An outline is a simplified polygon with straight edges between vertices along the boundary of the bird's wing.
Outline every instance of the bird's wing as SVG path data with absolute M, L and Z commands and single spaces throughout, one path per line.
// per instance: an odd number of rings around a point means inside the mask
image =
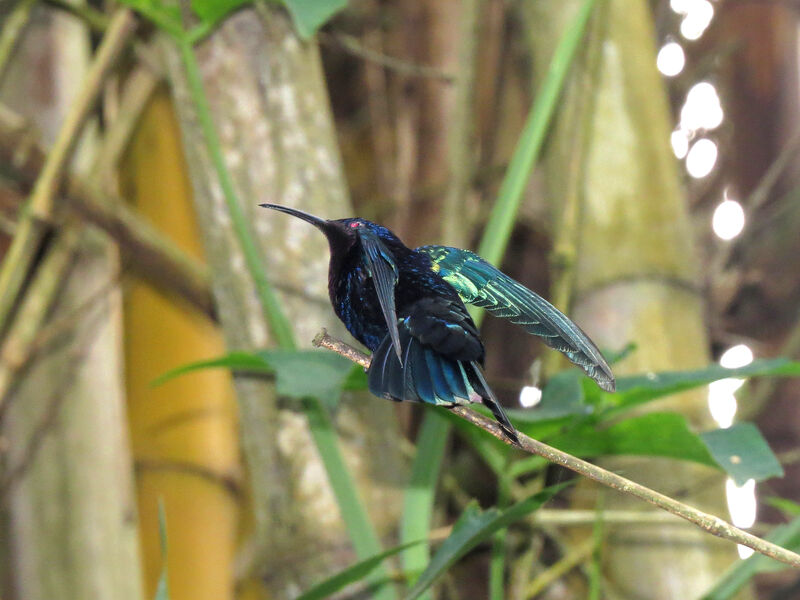
M 398 327 L 398 322 L 395 303 L 395 286 L 399 279 L 398 269 L 390 251 L 386 247 L 378 235 L 364 227 L 356 229 L 364 252 L 367 269 L 373 281 L 384 318 L 388 327 L 390 338 L 398 358 L 402 363 Z
M 528 332 L 541 337 L 545 344 L 565 354 L 569 360 L 581 368 L 605 390 L 614 391 L 615 381 L 612 371 L 601 353 L 589 338 L 578 326 L 546 300 L 506 275 L 489 263 L 470 251 L 442 246 L 424 246 L 416 249 L 431 258 L 433 269 L 456 290 L 463 301 L 488 310 L 493 315 L 509 319 L 513 323 L 523 326 Z

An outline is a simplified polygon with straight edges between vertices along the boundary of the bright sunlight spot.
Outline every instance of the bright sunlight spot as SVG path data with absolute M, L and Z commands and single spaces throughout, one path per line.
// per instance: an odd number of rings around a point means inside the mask
M 717 90 L 711 83 L 703 81 L 694 85 L 687 94 L 686 100 L 681 110 L 680 123 L 681 129 L 696 131 L 701 129 L 710 130 L 717 128 L 722 122 L 724 116 Z
M 729 478 L 726 482 L 726 493 L 731 520 L 734 525 L 740 528 L 749 528 L 755 523 L 756 517 L 756 509 L 755 480 L 750 479 L 740 487 L 735 484 L 733 480 Z
M 679 159 L 685 158 L 688 152 L 689 146 L 689 140 L 688 133 L 684 130 L 678 129 L 673 131 L 670 139 L 674 154 Z
M 702 178 L 708 175 L 712 170 L 716 162 L 718 151 L 716 143 L 709 139 L 705 138 L 701 138 L 691 146 L 686 158 L 686 167 L 689 174 L 695 178 Z
M 744 227 L 745 223 L 745 215 L 742 207 L 740 203 L 734 200 L 728 200 L 726 199 L 718 205 L 714 212 L 712 219 L 712 227 L 715 234 L 723 240 L 731 240 L 740 234 Z
M 755 523 L 757 504 L 755 490 L 755 481 L 752 479 L 748 480 L 744 485 L 740 487 L 735 484 L 733 480 L 729 478 L 726 482 L 726 491 L 727 501 L 732 523 L 737 527 L 745 529 L 751 527 Z M 753 554 L 753 550 L 748 547 L 742 545 L 738 545 L 737 550 L 741 559 L 749 558 Z
M 735 388 L 740 387 L 743 383 L 741 380 L 730 378 L 712 383 L 709 387 L 709 393 L 708 398 L 709 410 L 712 417 L 717 423 L 720 428 L 726 429 L 732 426 L 737 410 L 737 401 L 731 389 L 733 383 L 739 384 Z M 724 383 L 728 385 L 719 385 Z
M 740 559 L 744 560 L 748 558 L 754 554 L 754 550 L 744 545 L 738 544 L 737 548 Z
M 660 72 L 666 76 L 670 77 L 678 75 L 683 70 L 685 63 L 685 57 L 683 49 L 677 42 L 668 42 L 659 51 L 657 57 L 657 67 Z
M 670 7 L 675 13 L 683 15 L 687 14 L 690 10 L 693 0 L 670 0 Z
M 746 366 L 753 362 L 754 358 L 752 350 L 746 344 L 738 344 L 725 351 L 720 358 L 720 365 L 726 368 L 737 368 Z
M 679 3 L 685 6 L 685 10 L 677 11 L 684 15 L 680 28 L 681 35 L 688 40 L 695 40 L 701 37 L 704 32 L 709 25 L 714 15 L 714 9 L 711 3 L 707 0 L 690 0 Z
M 744 379 L 736 378 L 726 378 L 710 384 L 708 396 L 709 410 L 713 418 L 718 424 L 720 428 L 727 428 L 732 425 L 737 411 L 737 402 L 734 394 L 744 383 Z M 723 353 L 720 359 L 720 365 L 726 368 L 736 368 L 745 366 L 753 362 L 753 354 L 751 349 L 743 343 L 730 348 Z
M 524 386 L 520 393 L 519 402 L 522 407 L 529 408 L 535 406 L 540 403 L 542 396 L 542 390 L 534 386 Z
M 740 487 L 736 485 L 732 479 L 728 478 L 726 481 L 726 494 L 729 511 L 732 523 L 737 527 L 745 529 L 752 527 L 756 520 L 757 508 L 755 480 L 750 479 Z M 737 550 L 741 559 L 749 558 L 753 554 L 753 550 L 743 545 L 738 545 Z

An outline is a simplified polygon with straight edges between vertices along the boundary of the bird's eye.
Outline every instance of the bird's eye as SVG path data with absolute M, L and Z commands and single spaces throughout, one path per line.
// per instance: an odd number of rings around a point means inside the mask
M 360 226 L 360 223 L 356 222 L 352 222 L 350 225 L 351 228 L 356 228 Z

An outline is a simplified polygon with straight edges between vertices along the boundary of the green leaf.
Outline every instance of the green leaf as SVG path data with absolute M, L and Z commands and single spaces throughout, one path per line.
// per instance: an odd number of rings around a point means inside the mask
M 557 373 L 548 381 L 543 390 L 541 402 L 535 407 L 528 409 L 514 409 L 506 411 L 511 421 L 529 423 L 557 419 L 567 416 L 590 414 L 593 409 L 585 403 L 585 395 L 582 381 L 585 377 L 578 371 L 574 369 L 567 369 Z
M 455 524 L 450 535 L 441 545 L 428 566 L 407 596 L 405 600 L 414 600 L 424 592 L 448 569 L 478 544 L 490 538 L 494 532 L 523 518 L 540 507 L 569 483 L 549 487 L 503 511 L 493 508 L 482 511 L 475 502 L 470 503 Z
M 617 394 L 605 394 L 607 401 L 613 401 L 614 407 L 607 412 L 612 413 L 663 397 L 699 387 L 727 377 L 778 376 L 800 376 L 800 363 L 783 358 L 757 360 L 744 367 L 733 369 L 728 369 L 715 364 L 699 370 L 653 373 L 617 378 Z
M 167 3 L 160 0 L 120 0 L 121 4 L 125 5 L 129 7 L 154 23 L 158 26 L 174 36 L 179 37 L 183 34 L 182 20 L 179 7 L 173 3 Z
M 197 371 L 214 368 L 225 368 L 235 371 L 274 373 L 273 369 L 262 357 L 255 353 L 235 351 L 221 357 L 193 362 L 171 369 L 154 380 L 150 385 L 158 386 L 178 377 Z
M 438 410 L 457 429 L 461 437 L 466 440 L 497 476 L 501 475 L 506 463 L 506 458 L 510 450 L 509 446 L 482 429 L 477 427 L 446 409 L 441 408 L 429 409 L 430 410 Z M 491 413 L 482 406 L 472 405 L 472 409 L 485 415 L 491 417 Z
M 407 549 L 423 543 L 428 540 L 419 540 L 400 545 L 361 561 L 351 566 L 331 577 L 317 584 L 312 588 L 296 598 L 296 600 L 319 600 L 327 598 L 349 585 L 367 577 L 382 561 Z
M 800 516 L 800 504 L 788 499 L 777 497 L 769 497 L 762 499 L 765 503 L 781 511 L 785 516 L 792 517 L 796 517 Z
M 159 535 L 162 563 L 162 568 L 157 585 L 154 600 L 169 600 L 168 573 L 167 566 L 168 546 L 166 522 L 166 518 L 163 500 L 159 498 L 158 507 L 158 517 Z
M 737 485 L 741 486 L 749 479 L 760 481 L 776 476 L 783 476 L 783 469 L 758 429 L 751 423 L 738 423 L 727 429 L 719 429 L 699 434 L 701 438 L 714 458 L 728 473 L 734 480 Z
M 741 589 L 756 575 L 760 573 L 779 571 L 791 568 L 785 564 L 757 553 L 743 561 L 737 561 L 724 573 L 711 590 L 703 596 L 701 600 L 726 600 L 732 597 Z M 800 516 L 787 524 L 774 528 L 765 539 L 785 548 L 796 552 L 800 550 Z
M 364 368 L 357 364 L 353 364 L 343 385 L 343 389 L 349 391 L 360 391 L 368 389 L 368 382 L 366 372 Z
M 315 35 L 316 31 L 336 14 L 347 6 L 347 0 L 283 0 L 293 20 L 299 34 L 305 39 L 309 39 Z
M 566 29 L 554 51 L 547 74 L 537 94 L 500 187 L 497 199 L 493 206 L 478 252 L 487 262 L 499 264 L 505 250 L 526 186 L 538 157 L 558 102 L 575 53 L 581 42 L 596 0 L 585 0 L 574 19 Z
M 273 368 L 276 374 L 276 389 L 280 395 L 299 399 L 311 397 L 318 398 L 330 406 L 336 405 L 342 390 L 351 373 L 352 363 L 342 356 L 328 351 L 311 350 L 301 351 L 272 350 L 259 352 L 258 356 L 262 357 L 265 362 Z
M 699 436 L 690 430 L 684 417 L 674 413 L 649 413 L 625 420 L 604 429 L 598 429 L 592 425 L 584 425 L 549 440 L 550 445 L 576 456 L 587 458 L 610 455 L 630 455 L 666 457 L 692 461 L 715 467 L 719 466 Z
M 191 6 L 195 13 L 208 25 L 215 25 L 231 12 L 239 8 L 251 0 L 191 0 Z
M 417 438 L 416 453 L 412 467 L 410 480 L 404 491 L 403 500 L 403 513 L 400 528 L 400 542 L 404 543 L 429 537 L 432 523 L 435 494 L 447 438 L 448 422 L 441 412 L 434 409 L 423 421 Z M 431 558 L 428 544 L 408 549 L 403 555 L 403 564 L 405 571 L 413 575 L 422 571 Z
M 352 363 L 339 355 L 331 352 L 316 350 L 269 350 L 253 353 L 237 351 L 218 358 L 200 361 L 183 365 L 166 373 L 155 380 L 152 385 L 160 385 L 176 377 L 200 370 L 211 368 L 227 368 L 234 371 L 240 371 L 271 374 L 276 375 L 276 390 L 280 395 L 298 399 L 313 397 L 319 398 L 329 405 L 335 405 L 338 401 L 341 391 L 348 385 L 352 385 L 355 378 Z

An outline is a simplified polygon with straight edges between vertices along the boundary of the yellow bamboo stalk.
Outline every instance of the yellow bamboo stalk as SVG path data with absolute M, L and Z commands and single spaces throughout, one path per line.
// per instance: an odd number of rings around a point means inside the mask
M 223 370 L 205 371 L 183 377 L 158 387 L 151 387 L 152 380 L 167 370 L 190 361 L 220 355 L 224 349 L 220 333 L 208 318 L 186 304 L 166 297 L 148 284 L 138 280 L 129 282 L 125 300 L 125 339 L 128 404 L 132 440 L 137 469 L 137 489 L 147 597 L 152 597 L 161 568 L 157 515 L 158 499 L 164 500 L 169 548 L 169 583 L 172 600 L 225 600 L 234 598 L 233 565 L 240 510 L 240 472 L 234 399 L 229 375 Z M 176 121 L 167 93 L 158 91 L 144 113 L 121 170 L 123 193 L 145 217 L 193 256 L 202 257 L 201 244 L 196 224 Z

